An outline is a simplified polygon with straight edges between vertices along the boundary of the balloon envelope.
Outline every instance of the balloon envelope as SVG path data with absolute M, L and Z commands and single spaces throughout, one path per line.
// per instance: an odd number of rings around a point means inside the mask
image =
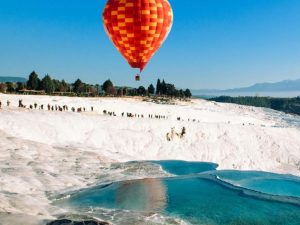
M 108 35 L 116 47 L 133 68 L 139 68 L 141 72 L 154 54 L 160 47 L 167 37 L 171 29 L 173 21 L 173 12 L 171 6 L 167 0 L 108 0 L 105 8 L 103 14 L 104 27 Z

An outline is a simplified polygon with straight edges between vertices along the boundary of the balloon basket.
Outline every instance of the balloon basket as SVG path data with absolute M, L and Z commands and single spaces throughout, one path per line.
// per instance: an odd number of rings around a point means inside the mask
M 139 74 L 138 73 L 135 77 L 135 81 L 140 81 L 141 78 Z

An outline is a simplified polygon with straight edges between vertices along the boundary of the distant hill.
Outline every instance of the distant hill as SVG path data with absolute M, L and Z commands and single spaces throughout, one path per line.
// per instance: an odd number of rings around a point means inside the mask
M 300 79 L 296 79 L 298 80 L 285 80 L 280 82 L 272 83 L 258 83 L 248 87 L 237 88 L 224 90 L 208 89 L 193 90 L 193 94 L 201 94 L 220 93 L 224 93 L 229 92 L 227 93 L 240 92 L 275 92 L 300 91 Z
M 280 82 L 272 83 L 260 83 L 250 86 L 251 87 L 238 88 L 226 90 L 226 91 L 231 92 L 263 92 L 282 91 L 300 91 L 300 79 L 296 79 L 298 80 L 285 80 Z
M 10 82 L 17 83 L 15 82 L 20 82 L 24 83 L 27 82 L 27 79 L 22 77 L 4 77 L 0 76 L 0 83 Z

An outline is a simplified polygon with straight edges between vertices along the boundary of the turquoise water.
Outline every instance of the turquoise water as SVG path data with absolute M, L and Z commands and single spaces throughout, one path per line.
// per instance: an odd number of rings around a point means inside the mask
M 118 222 L 114 221 L 115 217 L 110 220 L 116 224 L 138 224 L 141 222 L 135 222 L 127 223 L 126 217 L 133 213 L 150 215 L 157 214 L 169 217 L 179 218 L 190 224 L 222 224 L 226 225 L 247 224 L 280 224 L 293 225 L 300 224 L 300 197 L 300 185 L 299 178 L 287 175 L 281 175 L 259 172 L 223 171 L 215 171 L 216 164 L 203 163 L 201 168 L 201 163 L 191 163 L 179 161 L 165 161 L 157 163 L 171 172 L 175 172 L 182 175 L 171 178 L 164 178 L 133 180 L 113 183 L 108 185 L 91 188 L 74 194 L 69 198 L 60 202 L 61 205 L 81 210 L 103 208 L 113 210 L 125 211 L 127 213 L 122 214 L 122 218 L 118 218 Z M 152 221 L 147 217 L 145 224 L 160 224 Z M 189 170 L 194 175 L 186 175 Z M 168 224 L 179 224 L 173 221 Z M 203 173 L 196 174 L 198 170 Z M 208 171 L 209 167 L 213 170 Z
M 214 173 L 221 179 L 234 185 L 253 190 L 273 195 L 298 197 L 300 199 L 300 178 L 290 175 L 282 175 L 271 173 L 251 171 L 218 171 Z

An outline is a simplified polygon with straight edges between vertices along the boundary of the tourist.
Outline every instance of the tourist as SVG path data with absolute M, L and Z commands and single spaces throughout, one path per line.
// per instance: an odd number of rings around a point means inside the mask
M 182 138 L 185 136 L 186 132 L 186 128 L 184 127 L 183 126 L 180 136 Z

